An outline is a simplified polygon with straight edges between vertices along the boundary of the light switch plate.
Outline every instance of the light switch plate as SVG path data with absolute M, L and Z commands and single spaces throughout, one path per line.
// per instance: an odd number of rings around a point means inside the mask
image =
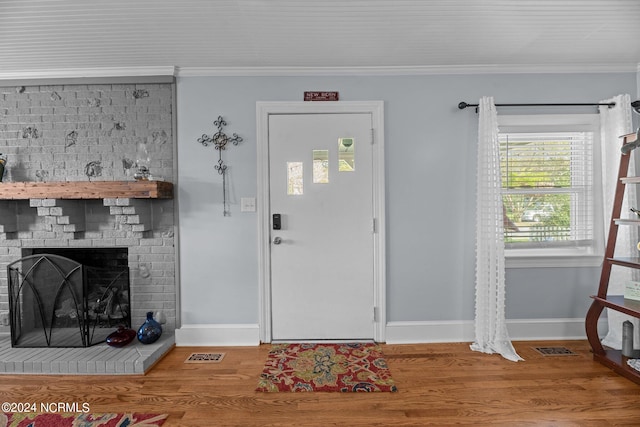
M 241 198 L 241 212 L 256 212 L 256 198 Z

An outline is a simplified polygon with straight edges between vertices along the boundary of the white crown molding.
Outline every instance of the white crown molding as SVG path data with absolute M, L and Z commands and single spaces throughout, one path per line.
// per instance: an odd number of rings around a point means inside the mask
M 449 66 L 391 66 L 369 67 L 177 67 L 177 77 L 198 77 L 227 76 L 231 77 L 254 76 L 338 76 L 365 75 L 376 76 L 413 75 L 490 74 L 517 74 L 568 73 L 617 73 L 640 72 L 640 64 L 567 64 L 545 65 L 534 64 L 512 65 L 471 65 Z
M 176 76 L 176 67 L 172 66 L 156 66 L 154 67 L 112 67 L 90 68 L 49 69 L 0 72 L 0 80 L 20 80 L 43 79 L 64 79 L 87 78 L 141 77 L 154 76 Z
M 566 64 L 544 65 L 534 64 L 512 65 L 470 65 L 448 66 L 389 66 L 367 67 L 187 67 L 165 66 L 139 67 L 112 67 L 24 70 L 0 72 L 0 80 L 16 80 L 95 78 L 116 78 L 157 76 L 184 77 L 202 77 L 225 76 L 233 77 L 254 76 L 382 76 L 476 74 L 519 74 L 568 73 L 622 73 L 633 72 L 640 73 L 640 63 L 634 64 Z

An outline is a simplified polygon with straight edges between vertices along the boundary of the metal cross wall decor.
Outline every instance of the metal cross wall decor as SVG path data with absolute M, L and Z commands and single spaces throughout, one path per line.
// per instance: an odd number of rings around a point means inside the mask
M 235 133 L 233 133 L 231 138 L 222 131 L 222 128 L 227 125 L 222 116 L 218 116 L 218 118 L 214 123 L 218 130 L 213 136 L 210 137 L 204 133 L 197 141 L 204 146 L 208 146 L 213 144 L 215 149 L 218 150 L 219 158 L 215 168 L 223 178 L 223 216 L 229 216 L 230 214 L 227 204 L 226 191 L 226 174 L 227 166 L 222 159 L 222 151 L 226 149 L 227 145 L 230 141 L 233 145 L 237 145 L 244 140 Z

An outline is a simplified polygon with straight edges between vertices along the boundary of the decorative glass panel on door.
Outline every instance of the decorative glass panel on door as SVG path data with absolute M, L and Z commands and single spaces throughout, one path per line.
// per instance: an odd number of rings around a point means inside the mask
M 338 143 L 338 152 L 339 172 L 349 172 L 355 170 L 355 162 L 354 155 L 355 143 L 354 138 L 339 138 Z
M 287 195 L 303 195 L 303 162 L 287 162 Z
M 329 183 L 329 150 L 313 150 L 313 183 Z

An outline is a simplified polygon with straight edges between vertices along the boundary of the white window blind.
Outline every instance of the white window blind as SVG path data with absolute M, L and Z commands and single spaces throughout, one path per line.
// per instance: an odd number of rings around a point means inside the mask
M 539 247 L 580 246 L 591 245 L 593 238 L 593 155 L 593 132 L 539 132 L 537 133 L 501 133 L 500 138 L 501 168 L 502 173 L 503 201 L 507 214 L 515 226 L 505 228 L 505 243 L 507 247 Z
M 499 138 L 501 165 L 503 202 L 505 210 L 505 245 L 507 257 L 512 256 L 544 257 L 557 260 L 557 256 L 595 256 L 602 251 L 601 213 L 595 208 L 601 196 L 597 190 L 599 183 L 599 157 L 595 155 L 599 146 L 599 123 L 597 115 L 551 115 L 499 116 Z

